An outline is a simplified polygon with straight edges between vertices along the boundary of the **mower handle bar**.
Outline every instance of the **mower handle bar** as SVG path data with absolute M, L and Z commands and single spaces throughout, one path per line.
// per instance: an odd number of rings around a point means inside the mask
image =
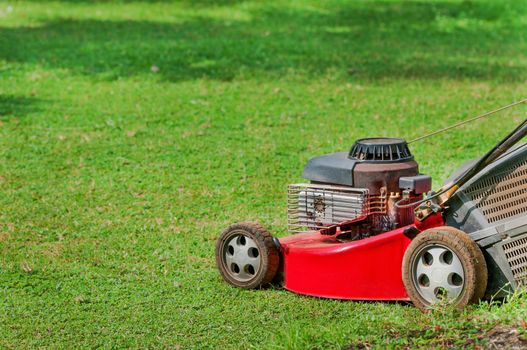
M 458 179 L 454 180 L 452 186 L 460 187 L 467 182 L 484 168 L 496 160 L 524 137 L 527 135 L 527 118 L 524 121 L 488 152 L 472 167 L 462 174 Z

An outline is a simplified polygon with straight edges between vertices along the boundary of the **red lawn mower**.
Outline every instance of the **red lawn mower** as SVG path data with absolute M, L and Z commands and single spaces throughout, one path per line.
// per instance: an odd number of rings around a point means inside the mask
M 361 300 L 410 300 L 423 311 L 443 299 L 462 307 L 486 297 L 502 297 L 527 282 L 527 144 L 518 142 L 527 134 L 527 119 L 482 157 L 466 163 L 452 175 L 438 191 L 432 191 L 432 177 L 420 173 L 406 141 L 398 138 L 367 138 L 356 141 L 349 152 L 335 153 L 312 158 L 305 167 L 302 176 L 310 182 L 290 185 L 288 189 L 288 226 L 292 235 L 278 239 L 257 223 L 239 223 L 231 225 L 220 236 L 216 245 L 217 266 L 224 280 L 237 287 L 258 288 L 279 279 L 286 289 L 301 294 L 327 298 Z M 523 100 L 458 124 L 478 119 L 527 101 Z

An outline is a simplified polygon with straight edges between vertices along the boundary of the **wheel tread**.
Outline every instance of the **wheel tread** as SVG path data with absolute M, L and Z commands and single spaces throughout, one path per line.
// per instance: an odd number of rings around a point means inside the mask
M 458 256 L 468 262 L 467 270 L 465 274 L 466 288 L 457 303 L 457 307 L 461 308 L 468 304 L 475 303 L 479 301 L 484 295 L 486 289 L 488 276 L 486 262 L 482 252 L 476 243 L 464 232 L 452 227 L 444 226 L 427 230 L 419 234 L 411 243 L 408 247 L 403 258 L 402 271 L 403 282 L 410 298 L 415 305 L 422 310 L 427 310 L 430 306 L 420 295 L 413 284 L 411 268 L 414 255 L 427 244 L 439 243 L 444 245 L 455 251 Z

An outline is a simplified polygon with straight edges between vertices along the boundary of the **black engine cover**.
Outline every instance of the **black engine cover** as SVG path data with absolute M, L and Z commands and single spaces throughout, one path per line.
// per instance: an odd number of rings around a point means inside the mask
M 418 174 L 418 165 L 414 160 L 405 140 L 394 138 L 369 138 L 356 141 L 349 152 L 340 152 L 312 158 L 305 167 L 302 176 L 312 182 L 335 184 L 369 189 L 371 193 L 378 193 L 381 187 L 386 187 L 388 191 L 399 191 L 399 180 L 400 176 L 414 176 Z

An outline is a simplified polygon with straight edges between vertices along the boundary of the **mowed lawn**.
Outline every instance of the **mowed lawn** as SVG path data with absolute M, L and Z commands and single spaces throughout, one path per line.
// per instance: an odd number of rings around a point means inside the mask
M 527 338 L 527 296 L 518 294 L 508 303 L 486 302 L 460 313 L 442 309 L 426 315 L 406 303 L 345 302 L 299 296 L 276 287 L 250 291 L 236 289 L 222 282 L 214 263 L 214 243 L 221 230 L 234 221 L 258 220 L 277 236 L 286 236 L 286 184 L 300 182 L 303 165 L 312 156 L 348 149 L 356 138 L 388 135 L 410 139 L 477 114 L 527 97 L 527 3 L 523 1 L 249 1 L 163 1 L 114 3 L 83 1 L 0 1 L 0 348 L 17 348 L 318 349 L 491 346 L 493 333 L 511 332 L 507 339 Z M 525 105 L 483 121 L 410 145 L 422 172 L 433 175 L 436 189 L 461 162 L 482 154 L 527 116 Z

